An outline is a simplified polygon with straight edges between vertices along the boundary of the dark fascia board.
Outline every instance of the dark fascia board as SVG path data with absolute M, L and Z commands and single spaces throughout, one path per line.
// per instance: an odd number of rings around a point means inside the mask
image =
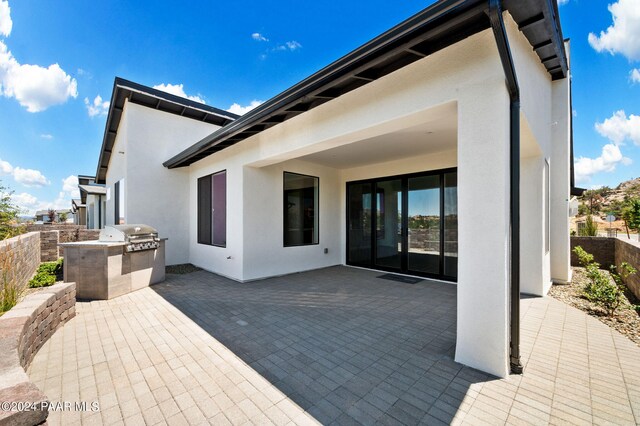
M 431 54 L 489 27 L 489 20 L 485 13 L 489 2 L 481 0 L 441 0 L 329 65 L 220 129 L 163 163 L 164 167 L 173 168 L 187 166 L 215 152 L 226 148 L 267 128 L 332 99 L 423 57 Z M 543 15 L 545 24 L 533 32 L 527 32 L 532 47 L 540 37 L 550 41 L 550 45 L 558 54 L 559 60 L 546 63 L 547 69 L 554 79 L 566 76 L 566 55 L 556 11 L 551 4 L 554 0 L 515 0 L 505 2 L 505 9 L 509 5 L 521 12 L 516 20 L 518 24 L 537 15 Z M 395 61 L 398 65 L 394 66 L 386 61 Z M 321 100 L 328 92 L 333 94 Z
M 140 105 L 196 120 L 224 126 L 237 119 L 239 115 L 197 102 L 118 77 L 115 77 L 109 109 L 95 179 L 96 183 L 105 183 L 107 171 L 111 155 L 111 149 L 117 133 L 124 106 L 126 100 Z

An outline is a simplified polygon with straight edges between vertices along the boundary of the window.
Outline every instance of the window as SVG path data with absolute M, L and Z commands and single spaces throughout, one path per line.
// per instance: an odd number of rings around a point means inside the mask
M 545 253 L 548 253 L 550 250 L 550 167 L 549 160 L 545 158 L 544 171 L 544 213 L 544 233 Z
M 125 224 L 125 212 L 124 189 L 124 178 L 114 184 L 114 224 Z
M 198 179 L 197 217 L 198 229 L 198 243 L 222 247 L 226 247 L 226 171 L 222 171 Z
M 318 208 L 319 178 L 288 172 L 284 172 L 284 247 L 318 244 Z

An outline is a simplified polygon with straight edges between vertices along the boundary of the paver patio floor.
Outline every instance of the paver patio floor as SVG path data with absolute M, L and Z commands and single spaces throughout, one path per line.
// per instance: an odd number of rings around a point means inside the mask
M 77 303 L 77 316 L 55 333 L 35 357 L 28 374 L 52 401 L 100 401 L 100 412 L 51 412 L 48 424 L 273 424 L 373 424 L 462 423 L 479 424 L 615 423 L 632 424 L 640 422 L 640 348 L 595 319 L 552 298 L 527 298 L 522 300 L 522 349 L 526 373 L 503 381 L 454 362 L 456 310 L 455 285 L 426 281 L 413 285 L 378 279 L 380 273 L 344 267 L 332 268 L 242 284 L 202 271 L 184 275 L 168 275 L 164 283 L 113 300 Z

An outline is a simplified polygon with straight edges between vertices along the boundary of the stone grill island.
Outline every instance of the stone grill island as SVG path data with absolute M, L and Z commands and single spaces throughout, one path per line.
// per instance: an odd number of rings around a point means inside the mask
M 106 226 L 101 232 L 98 240 L 81 242 L 60 243 L 64 253 L 64 282 L 76 282 L 77 299 L 107 300 L 164 281 L 165 277 L 165 239 L 160 239 L 155 229 L 146 225 L 133 224 Z

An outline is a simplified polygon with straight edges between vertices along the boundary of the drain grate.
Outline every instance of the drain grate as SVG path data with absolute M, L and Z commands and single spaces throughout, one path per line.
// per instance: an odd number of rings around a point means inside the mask
M 420 282 L 423 281 L 422 279 L 411 277 L 393 274 L 385 274 L 377 277 L 378 278 L 394 281 L 403 283 L 408 284 L 415 284 Z

